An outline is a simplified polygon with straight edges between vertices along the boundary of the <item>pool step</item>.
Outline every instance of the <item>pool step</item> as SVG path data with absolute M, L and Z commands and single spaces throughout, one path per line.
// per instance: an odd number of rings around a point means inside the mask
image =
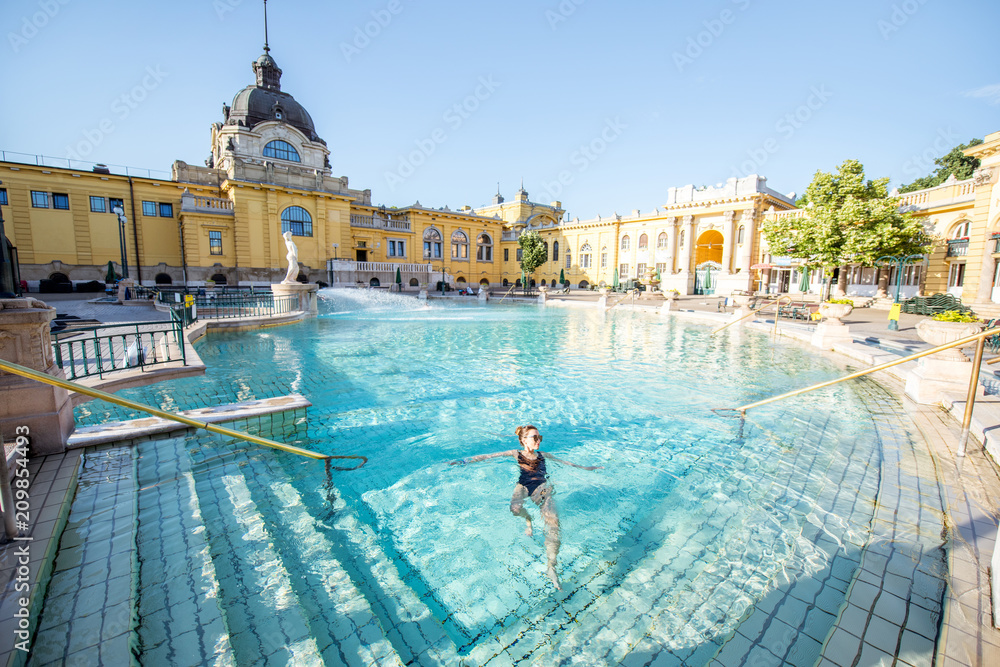
M 139 520 L 136 541 L 142 557 L 139 573 L 137 645 L 145 664 L 209 664 L 218 667 L 236 665 L 224 609 L 219 605 L 219 585 L 208 542 L 201 507 L 183 436 L 143 444 L 137 467 Z

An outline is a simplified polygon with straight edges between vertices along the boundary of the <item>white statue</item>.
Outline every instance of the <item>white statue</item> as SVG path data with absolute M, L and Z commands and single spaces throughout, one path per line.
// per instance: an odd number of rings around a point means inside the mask
M 286 258 L 288 262 L 288 268 L 284 279 L 280 284 L 298 284 L 297 278 L 299 272 L 297 247 L 292 239 L 292 234 L 289 230 L 282 234 L 285 241 L 287 250 Z

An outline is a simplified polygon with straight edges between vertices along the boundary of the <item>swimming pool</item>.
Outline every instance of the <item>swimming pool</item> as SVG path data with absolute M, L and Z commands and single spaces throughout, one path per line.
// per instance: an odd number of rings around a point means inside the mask
M 869 542 L 879 485 L 882 437 L 868 407 L 886 397 L 874 382 L 839 386 L 755 411 L 745 423 L 716 416 L 710 408 L 731 407 L 841 374 L 836 365 L 795 346 L 776 346 L 765 336 L 741 330 L 710 338 L 709 328 L 642 313 L 457 303 L 428 307 L 404 296 L 373 302 L 366 291 L 324 292 L 320 317 L 294 326 L 206 337 L 197 349 L 209 368 L 208 375 L 122 393 L 171 410 L 299 392 L 315 403 L 304 416 L 250 424 L 250 429 L 323 453 L 368 455 L 364 469 L 325 476 L 322 465 L 204 435 L 149 441 L 138 448 L 139 651 L 148 661 L 191 662 L 373 664 L 569 664 L 736 664 L 733 655 L 804 665 L 815 663 Z M 582 465 L 604 465 L 594 472 L 550 464 L 561 522 L 560 592 L 546 580 L 543 523 L 530 539 L 507 508 L 517 473 L 509 459 L 455 467 L 447 461 L 517 447 L 513 428 L 534 423 L 546 437 L 541 449 Z M 102 421 L 127 415 L 94 403 L 77 408 L 79 421 Z

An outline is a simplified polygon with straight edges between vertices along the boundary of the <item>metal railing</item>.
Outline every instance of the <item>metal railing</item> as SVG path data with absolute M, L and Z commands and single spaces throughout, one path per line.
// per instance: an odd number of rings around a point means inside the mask
M 145 322 L 122 324 L 109 324 L 62 330 L 51 334 L 56 365 L 63 370 L 69 379 L 97 376 L 103 378 L 106 373 L 131 369 L 139 369 L 181 361 L 186 366 L 186 355 L 183 333 L 183 322 L 172 316 L 171 321 Z
M 939 352 L 975 342 L 976 346 L 963 419 L 959 447 L 958 456 L 965 456 L 979 379 L 986 338 L 1000 334 L 1000 327 L 994 327 L 978 333 L 895 360 L 881 364 L 832 380 L 815 384 L 805 388 L 791 391 L 783 394 L 735 408 L 719 408 L 712 410 L 717 413 L 728 411 L 738 412 L 743 417 L 747 410 L 824 388 L 849 380 L 861 377 Z M 1000 357 L 990 360 L 987 364 L 1000 363 Z
M 793 302 L 791 297 L 787 295 L 782 295 L 774 299 L 769 299 L 762 306 L 755 308 L 751 308 L 750 312 L 723 325 L 713 330 L 709 335 L 713 335 L 743 320 L 756 315 L 763 310 L 773 305 L 775 306 L 775 318 L 773 334 L 777 335 L 777 326 L 779 318 L 780 304 L 782 300 L 787 299 L 790 306 Z
M 608 311 L 616 307 L 630 297 L 632 298 L 632 302 L 634 306 L 635 298 L 640 291 L 636 288 L 631 288 L 626 291 L 615 303 L 605 309 Z
M 286 314 L 298 310 L 299 300 L 298 296 L 276 296 L 270 293 L 251 295 L 209 295 L 196 297 L 195 303 L 199 319 L 229 319 L 249 317 L 260 317 Z

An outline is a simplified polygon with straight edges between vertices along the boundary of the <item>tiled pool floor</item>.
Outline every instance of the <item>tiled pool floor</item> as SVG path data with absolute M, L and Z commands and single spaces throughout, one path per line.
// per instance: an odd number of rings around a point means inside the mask
M 808 497 L 821 497 L 833 513 L 809 512 L 792 549 L 813 550 L 815 567 L 788 567 L 767 574 L 763 597 L 732 585 L 748 545 L 717 543 L 728 522 L 742 520 L 718 503 L 693 522 L 655 511 L 629 529 L 602 560 L 606 565 L 582 573 L 565 592 L 498 625 L 496 631 L 465 646 L 450 634 L 431 598 L 415 586 L 411 571 L 382 552 L 368 525 L 332 494 L 324 514 L 287 482 L 280 458 L 226 454 L 226 445 L 213 435 L 198 439 L 199 457 L 218 447 L 212 475 L 198 475 L 190 441 L 175 436 L 131 446 L 89 449 L 33 648 L 32 664 L 124 664 L 132 647 L 145 664 L 469 664 L 777 665 L 990 664 L 997 638 L 983 615 L 989 608 L 985 568 L 996 532 L 995 493 L 996 469 L 974 452 L 958 467 L 917 437 L 915 422 L 928 440 L 954 441 L 954 429 L 940 410 L 904 407 L 890 390 L 865 380 L 862 392 L 876 422 L 882 450 L 855 475 L 842 461 L 818 471 L 794 455 L 770 464 L 786 470 L 782 482 L 758 490 L 780 514 Z M 801 426 L 802 440 L 836 437 L 836 426 L 817 417 Z M 684 587 L 675 573 L 693 566 L 712 595 Z M 269 426 L 275 438 L 295 433 L 294 418 Z M 866 531 L 847 528 L 841 516 L 869 516 Z M 321 523 L 333 524 L 352 548 L 332 543 Z M 138 542 L 141 561 L 121 545 Z M 699 609 L 694 616 L 677 617 L 678 607 Z M 731 485 L 753 484 L 753 478 L 736 476 Z M 944 594 L 950 558 L 953 586 Z M 700 484 L 696 473 L 684 482 L 694 489 Z M 363 563 L 344 556 L 364 552 Z M 312 564 L 305 575 L 295 562 Z

